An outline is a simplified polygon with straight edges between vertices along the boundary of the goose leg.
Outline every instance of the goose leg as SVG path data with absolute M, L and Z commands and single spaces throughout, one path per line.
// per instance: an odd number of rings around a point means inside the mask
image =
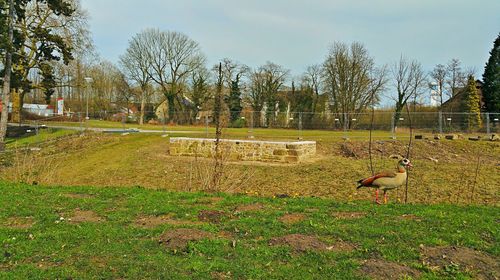
M 388 200 L 387 197 L 386 190 L 384 190 L 384 204 L 387 204 Z
M 379 189 L 376 189 L 375 194 L 375 202 L 376 204 L 380 204 L 379 199 Z

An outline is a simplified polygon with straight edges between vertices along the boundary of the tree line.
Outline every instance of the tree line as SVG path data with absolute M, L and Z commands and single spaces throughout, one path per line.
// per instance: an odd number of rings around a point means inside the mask
M 140 124 L 153 116 L 146 113 L 163 103 L 166 110 L 164 117 L 171 121 L 180 118 L 195 119 L 201 111 L 213 110 L 217 75 L 214 67 L 209 66 L 199 43 L 180 32 L 152 28 L 141 31 L 129 40 L 127 50 L 121 55 L 117 65 L 99 58 L 92 41 L 88 23 L 88 13 L 82 9 L 79 0 L 0 0 L 0 73 L 4 78 L 1 82 L 3 87 L 2 100 L 13 100 L 12 121 L 21 121 L 23 101 L 53 103 L 56 97 L 64 97 L 66 110 L 84 112 L 89 106 L 91 112 L 112 111 L 134 104 L 139 104 Z M 322 63 L 308 66 L 300 76 L 292 76 L 288 68 L 270 61 L 254 68 L 231 58 L 221 59 L 223 102 L 231 122 L 237 122 L 243 109 L 261 112 L 265 122 L 269 122 L 277 111 L 306 112 L 317 114 L 329 112 L 341 115 L 362 113 L 388 99 L 394 104 L 395 123 L 410 102 L 415 107 L 431 87 L 435 88 L 441 105 L 449 98 L 468 88 L 474 71 L 468 68 L 464 70 L 459 59 L 451 59 L 447 64 L 437 64 L 430 73 L 426 73 L 420 63 L 403 55 L 391 65 L 377 65 L 365 46 L 361 43 L 334 42 L 328 50 Z M 499 112 L 498 36 L 483 75 L 484 84 L 484 96 L 489 112 Z M 341 118 L 340 122 L 349 127 L 349 118 Z M 463 108 L 472 112 L 474 106 L 465 104 Z M 0 125 L 0 141 L 4 136 Z M 7 116 L 2 115 L 2 123 L 6 122 Z

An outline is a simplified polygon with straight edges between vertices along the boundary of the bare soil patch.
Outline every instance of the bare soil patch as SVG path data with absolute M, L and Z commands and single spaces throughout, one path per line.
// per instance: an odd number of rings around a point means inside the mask
M 255 204 L 250 204 L 240 205 L 235 208 L 235 211 L 238 212 L 256 211 L 258 211 L 264 209 L 264 205 L 260 203 L 253 203 Z
M 32 227 L 35 223 L 33 217 L 9 217 L 3 224 L 4 226 L 15 229 L 27 229 Z
M 213 223 L 220 223 L 223 218 L 229 215 L 223 211 L 213 210 L 203 210 L 198 213 L 198 219 L 201 221 Z
M 375 259 L 371 259 L 364 262 L 361 267 L 360 271 L 363 275 L 373 279 L 378 279 L 382 280 L 389 279 L 404 279 L 407 277 L 418 278 L 420 274 L 419 271 L 401 264 L 393 262 L 389 262 L 384 260 Z
M 357 219 L 365 217 L 368 214 L 365 212 L 334 212 L 332 215 L 337 218 L 340 219 Z
M 176 251 L 177 250 L 185 250 L 189 242 L 198 241 L 204 239 L 209 239 L 213 238 L 213 234 L 208 232 L 196 229 L 181 228 L 175 229 L 167 231 L 162 234 L 159 239 L 159 243 L 167 249 Z
M 301 221 L 305 220 L 306 216 L 304 214 L 296 213 L 289 213 L 291 214 L 286 214 L 281 217 L 280 218 L 279 220 L 284 223 L 289 225 L 301 222 Z
M 165 215 L 153 216 L 155 215 L 147 216 L 141 216 L 136 219 L 134 223 L 135 225 L 136 226 L 144 228 L 154 228 L 161 225 L 165 224 L 174 225 L 199 225 L 204 223 L 194 221 L 182 220 L 178 220 L 173 218 L 172 215 L 168 214 L 169 215 Z
M 74 213 L 73 211 L 73 216 L 68 219 L 71 223 L 76 223 L 91 222 L 95 223 L 104 221 L 104 219 L 96 214 L 94 211 L 87 210 L 75 209 Z
M 357 247 L 353 244 L 342 240 L 337 240 L 332 246 L 328 246 L 327 249 L 327 250 L 335 252 L 340 252 L 338 253 L 345 252 L 351 252 L 355 250 L 356 248 Z
M 232 233 L 228 231 L 219 231 L 217 234 L 218 237 L 226 239 L 232 239 L 234 237 L 233 233 Z
M 85 199 L 92 198 L 96 197 L 94 195 L 78 193 L 67 193 L 62 195 L 63 197 L 75 199 Z
M 269 242 L 269 246 L 290 246 L 293 250 L 298 252 L 313 251 L 323 251 L 327 250 L 328 246 L 323 242 L 316 237 L 307 235 L 299 234 L 291 234 L 280 237 L 272 238 Z
M 494 257 L 477 250 L 463 247 L 453 247 L 441 246 L 439 247 L 421 247 L 421 253 L 422 259 L 424 263 L 434 269 L 445 269 L 451 265 L 458 265 L 459 270 L 470 272 L 473 274 L 475 279 L 488 279 L 495 280 L 500 278 L 500 259 Z

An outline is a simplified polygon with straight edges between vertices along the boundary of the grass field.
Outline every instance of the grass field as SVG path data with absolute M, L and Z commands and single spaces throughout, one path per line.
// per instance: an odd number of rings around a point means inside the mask
M 368 202 L 342 203 L 330 199 L 310 198 L 261 198 L 243 195 L 192 193 L 149 190 L 140 188 L 58 187 L 33 186 L 0 182 L 0 239 L 2 243 L 0 258 L 0 279 L 265 279 L 404 279 L 465 279 L 472 278 L 495 279 L 499 277 L 499 211 L 498 207 L 438 205 L 407 205 L 395 204 L 376 206 Z
M 226 128 L 224 131 L 224 137 L 235 138 L 247 137 L 251 135 L 258 139 L 296 139 L 300 137 L 304 137 L 308 138 L 315 137 L 325 137 L 328 139 L 333 139 L 340 140 L 344 137 L 367 139 L 368 135 L 367 131 L 359 130 L 353 130 L 345 132 L 341 130 L 302 130 L 300 131 L 296 128 L 290 128 L 286 129 L 278 128 Z M 74 128 L 84 127 L 108 129 L 115 128 L 131 129 L 132 128 L 157 131 L 183 132 L 197 133 L 201 137 L 206 136 L 208 131 L 208 137 L 214 137 L 215 129 L 211 126 L 207 127 L 203 126 L 171 125 L 155 125 L 147 124 L 141 125 L 108 121 L 90 120 L 85 123 L 71 122 L 47 122 L 46 124 L 50 126 L 69 127 L 76 127 Z M 387 131 L 374 131 L 373 138 L 388 138 L 393 135 L 388 129 Z M 408 138 L 409 134 L 405 129 L 401 129 L 394 135 L 399 138 Z
M 202 190 L 202 185 L 213 164 L 210 160 L 200 158 L 174 157 L 168 154 L 169 138 L 156 134 L 132 134 L 124 136 L 117 134 L 88 133 L 83 136 L 74 135 L 35 145 L 43 149 L 34 152 L 13 149 L 0 157 L 4 163 L 0 172 L 1 177 L 11 181 L 55 185 L 132 186 L 183 191 Z M 354 182 L 370 174 L 367 140 L 355 139 L 346 142 L 341 139 L 341 132 L 306 131 L 303 139 L 318 141 L 318 156 L 311 161 L 299 164 L 274 164 L 239 162 L 227 162 L 222 191 L 267 196 L 286 194 L 293 196 L 315 196 L 333 198 L 343 202 L 372 199 L 372 192 L 366 189 L 356 190 Z M 415 166 L 410 174 L 409 201 L 419 203 L 439 203 L 499 205 L 500 157 L 500 142 L 458 140 L 452 141 L 414 140 L 410 158 Z M 375 170 L 394 169 L 395 161 L 388 156 L 392 154 L 406 154 L 407 140 L 380 139 L 374 140 L 373 161 Z M 262 131 L 263 139 L 292 139 L 287 130 Z M 403 190 L 399 189 L 388 194 L 393 201 L 403 201 Z M 29 142 L 36 140 L 35 136 L 21 141 Z M 180 133 L 174 136 L 194 136 Z

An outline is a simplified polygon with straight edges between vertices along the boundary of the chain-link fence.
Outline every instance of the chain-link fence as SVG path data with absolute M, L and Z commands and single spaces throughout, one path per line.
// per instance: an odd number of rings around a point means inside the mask
M 343 131 L 366 130 L 370 129 L 394 133 L 411 127 L 418 131 L 432 133 L 500 133 L 500 113 L 481 113 L 479 118 L 475 115 L 466 113 L 436 112 L 402 112 L 399 117 L 394 112 L 354 113 L 345 113 L 341 114 L 331 113 L 287 112 L 265 112 L 244 111 L 240 112 L 224 112 L 223 117 L 223 125 L 230 128 L 246 128 L 250 130 L 260 128 L 273 128 L 297 130 L 330 130 Z M 75 112 L 59 116 L 30 116 L 26 118 L 39 123 L 48 122 L 82 122 L 82 127 L 86 127 L 86 120 L 95 120 L 115 122 L 118 129 L 125 124 L 138 124 L 140 119 L 140 113 L 117 111 L 101 111 L 97 112 Z M 200 111 L 166 113 L 157 118 L 157 112 L 145 112 L 143 120 L 144 124 L 163 126 L 188 126 L 211 127 L 213 120 L 211 111 Z

